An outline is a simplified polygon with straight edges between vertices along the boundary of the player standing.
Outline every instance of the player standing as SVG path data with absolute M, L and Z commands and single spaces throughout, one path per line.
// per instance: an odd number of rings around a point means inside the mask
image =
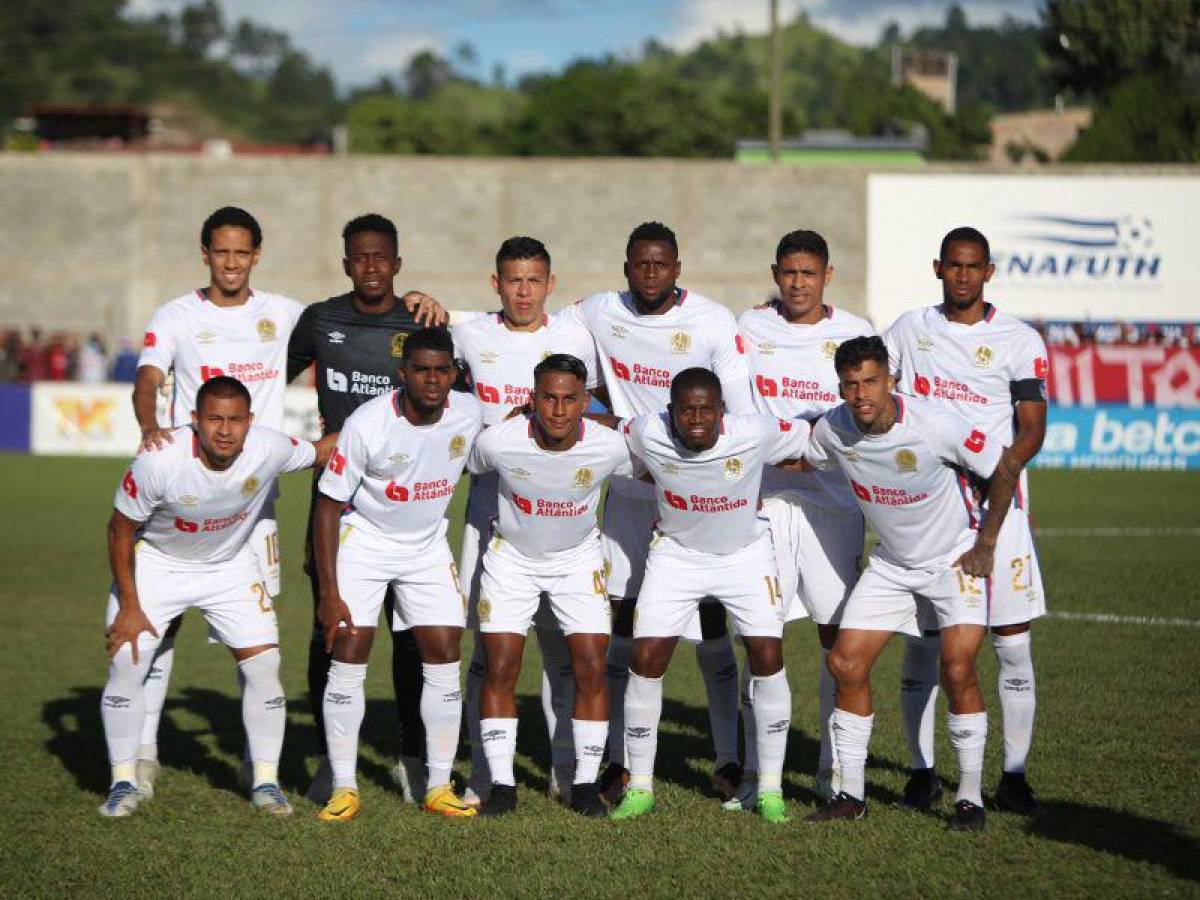
M 881 338 L 873 336 L 846 340 L 834 358 L 844 402 L 817 422 L 805 459 L 818 468 L 836 467 L 847 477 L 865 516 L 880 541 L 846 603 L 828 665 L 837 682 L 836 705 L 831 724 L 842 776 L 839 794 L 806 819 L 813 823 L 866 816 L 865 767 L 873 721 L 870 670 L 894 631 L 918 635 L 918 599 L 932 607 L 942 634 L 942 675 L 949 697 L 949 735 L 959 761 L 960 781 L 955 811 L 948 824 L 952 830 L 981 830 L 985 824 L 980 785 L 988 722 L 974 664 L 986 629 L 993 556 L 997 536 L 1020 471 L 1015 454 L 958 414 L 927 402 L 905 400 L 893 393 L 895 382 L 888 369 L 888 351 Z M 993 505 L 981 522 L 969 477 L 990 480 L 988 496 Z
M 834 274 L 826 241 L 817 232 L 801 230 L 784 235 L 777 246 L 772 272 L 779 298 L 766 306 L 745 311 L 737 318 L 755 391 L 755 407 L 780 419 L 814 418 L 839 403 L 837 374 L 832 363 L 837 347 L 846 339 L 875 333 L 868 321 L 824 302 L 824 293 Z M 785 622 L 811 615 L 816 625 L 824 657 L 833 645 L 843 604 L 857 579 L 864 538 L 863 516 L 845 479 L 835 472 L 807 472 L 767 467 L 763 474 L 764 513 L 770 522 L 786 609 Z M 835 682 L 823 664 L 819 684 L 820 749 L 816 785 L 818 794 L 826 799 L 834 795 L 833 778 L 837 765 L 828 724 L 833 712 Z M 753 747 L 753 704 L 746 701 L 748 681 L 743 673 L 743 713 L 746 744 L 746 776 L 738 798 L 729 802 L 731 808 L 748 808 L 754 803 L 756 762 Z
M 143 796 L 136 785 L 138 750 L 144 715 L 146 674 L 167 624 L 189 607 L 200 608 L 213 631 L 235 656 L 243 689 L 242 710 L 252 764 L 251 799 L 256 807 L 274 815 L 288 815 L 293 810 L 278 785 L 277 770 L 286 721 L 286 698 L 279 679 L 278 627 L 271 599 L 249 541 L 262 507 L 269 501 L 277 475 L 323 463 L 332 439 L 317 448 L 273 429 L 252 424 L 250 391 L 236 379 L 219 375 L 200 386 L 190 429 L 175 429 L 165 449 L 138 455 L 118 487 L 108 528 L 109 555 L 114 585 L 108 604 L 106 637 L 110 659 L 109 676 L 102 696 L 101 711 L 112 770 L 112 784 L 100 814 L 115 817 L 131 815 Z
M 701 598 L 712 597 L 730 614 L 747 649 L 760 769 L 757 808 L 764 819 L 774 822 L 788 821 L 780 787 L 791 713 L 791 695 L 782 658 L 784 605 L 768 523 L 758 513 L 763 465 L 799 456 L 807 444 L 810 427 L 804 420 L 780 420 L 766 415 L 725 416 L 721 380 L 710 369 L 687 368 L 672 380 L 667 413 L 645 413 L 624 424 L 631 452 L 641 459 L 653 479 L 658 519 L 650 545 L 634 628 L 634 645 L 625 704 L 625 749 L 630 781 L 622 801 L 611 814 L 616 820 L 640 816 L 654 809 L 653 775 L 662 705 L 663 679 L 676 643 L 697 614 Z
M 480 697 L 483 745 L 493 783 L 480 812 L 484 816 L 505 814 L 517 808 L 513 763 L 517 734 L 516 681 L 520 672 L 526 634 L 543 595 L 565 637 L 575 690 L 570 725 L 575 755 L 570 807 L 592 818 L 607 814 L 596 783 L 608 733 L 608 698 L 605 677 L 605 660 L 611 623 L 597 522 L 597 508 L 603 483 L 612 473 L 632 474 L 629 451 L 621 434 L 581 419 L 589 401 L 586 365 L 573 355 L 552 354 L 534 368 L 533 412 L 487 428 L 476 444 L 468 466 L 474 473 L 495 472 L 499 482 L 499 510 L 484 557 L 477 612 L 486 662 L 486 677 Z
M 997 571 L 992 587 L 989 621 L 998 662 L 998 690 L 1003 718 L 1004 748 L 1003 772 L 994 797 L 999 807 L 1024 814 L 1034 813 L 1038 806 L 1025 774 L 1036 707 L 1035 676 L 1031 654 L 1030 621 L 1045 614 L 1045 595 L 1030 521 L 1026 467 L 1040 449 L 1046 431 L 1048 355 L 1043 340 L 1032 327 L 998 310 L 984 299 L 984 289 L 994 271 L 987 238 L 975 228 L 952 229 L 943 239 L 933 273 L 942 282 L 943 303 L 902 314 L 884 335 L 900 391 L 948 406 L 982 425 L 991 440 L 1012 448 L 1023 472 L 996 549 Z M 913 767 L 904 795 L 906 805 L 927 810 L 942 794 L 934 768 L 933 735 L 937 685 L 938 638 L 935 633 L 908 639 L 902 679 L 902 711 Z
M 634 229 L 627 242 L 624 272 L 629 290 L 589 295 L 565 311 L 586 326 L 596 342 L 609 407 L 620 418 L 665 411 L 673 378 L 689 367 L 709 368 L 717 374 L 729 412 L 739 414 L 754 412 L 749 379 L 734 317 L 723 305 L 677 286 L 681 268 L 675 234 L 662 223 L 646 222 Z M 615 614 L 607 667 L 611 702 L 608 769 L 601 783 L 610 800 L 618 799 L 628 773 L 619 762 L 625 757 L 622 712 L 631 655 L 634 610 L 641 587 L 656 508 L 653 486 L 617 475 L 611 479 L 602 528 L 608 574 L 608 590 Z M 737 747 L 738 715 L 737 662 L 728 635 L 724 609 L 718 604 L 704 603 L 686 635 L 697 642 L 697 659 L 706 687 L 715 752 L 714 781 L 724 800 L 735 794 L 742 774 Z
M 477 812 L 455 796 L 449 780 L 461 725 L 460 641 L 467 608 L 446 538 L 445 514 L 475 438 L 482 429 L 480 404 L 470 395 L 450 392 L 457 374 L 451 338 L 444 330 L 424 329 L 409 335 L 403 346 L 400 373 L 404 388 L 370 400 L 346 418 L 334 453 L 319 482 L 313 545 L 321 599 L 319 618 L 325 634 L 325 650 L 333 653 L 324 699 L 324 724 L 335 789 L 318 818 L 328 822 L 347 822 L 360 812 L 356 775 L 357 743 L 365 705 L 364 685 L 368 659 L 385 593 L 396 593 L 391 627 L 411 628 L 421 655 L 423 679 L 419 711 L 425 727 L 428 773 L 424 809 L 451 816 L 471 816 Z
M 590 375 L 585 388 L 594 388 L 597 368 L 594 340 L 583 326 L 560 315 L 547 316 L 546 303 L 556 284 L 547 247 L 534 238 L 519 236 L 504 240 L 497 253 L 492 285 L 501 300 L 501 310 L 457 324 L 452 329 L 456 352 L 470 374 L 475 393 L 482 406 L 485 427 L 500 423 L 512 410 L 524 406 L 532 395 L 534 367 L 552 353 L 568 353 L 583 361 Z M 551 793 L 565 796 L 572 782 L 575 756 L 571 719 L 573 674 L 566 641 L 554 613 L 544 603 L 533 621 L 543 664 L 542 704 L 551 744 Z M 485 472 L 472 476 L 463 531 L 461 569 L 468 579 L 469 624 L 475 628 L 482 559 L 492 522 L 498 514 L 496 472 Z M 472 751 L 472 772 L 464 800 L 476 806 L 485 798 L 493 782 L 481 739 L 479 703 L 485 672 L 482 644 L 477 638 L 467 677 L 465 708 Z
M 343 228 L 343 270 L 352 283 L 350 292 L 307 306 L 293 330 L 286 355 L 289 381 L 314 363 L 319 411 L 325 433 L 339 432 L 348 416 L 362 404 L 398 388 L 397 369 L 405 340 L 425 322 L 444 318 L 440 305 L 415 291 L 398 299 L 393 284 L 402 266 L 396 226 L 388 219 L 375 213 L 354 218 Z M 419 802 L 423 796 L 424 736 L 420 713 L 421 663 L 415 640 L 410 630 L 392 630 L 392 671 L 400 728 L 400 755 L 392 774 L 408 802 Z M 308 690 L 322 752 L 307 799 L 324 805 L 333 790 L 323 723 L 323 700 L 331 660 L 317 612 L 320 601 L 319 579 L 312 561 L 313 523 L 318 494 L 319 473 L 313 480 L 306 536 L 306 567 L 312 590 L 314 621 L 308 660 Z

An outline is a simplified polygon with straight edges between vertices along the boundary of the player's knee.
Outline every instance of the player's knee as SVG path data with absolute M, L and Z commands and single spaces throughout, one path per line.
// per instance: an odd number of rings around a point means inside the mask
M 777 673 L 784 667 L 781 641 L 763 640 L 765 641 L 747 642 L 748 656 L 748 661 L 752 674 L 757 677 L 768 677 Z
M 828 655 L 827 664 L 830 672 L 839 685 L 852 686 L 858 686 L 866 684 L 869 673 L 869 669 L 864 659 L 839 648 L 835 645 Z
M 973 658 L 965 656 L 961 657 L 947 656 L 943 655 L 941 662 L 941 677 L 948 691 L 955 692 L 977 686 L 977 672 Z
M 485 678 L 486 682 L 491 689 L 498 690 L 505 690 L 514 689 L 521 670 L 521 659 L 520 655 L 504 652 L 488 653 Z
M 606 666 L 604 656 L 599 653 L 588 653 L 584 654 L 576 654 L 572 661 L 573 674 L 577 692 L 581 694 L 591 696 L 603 691 L 606 685 Z

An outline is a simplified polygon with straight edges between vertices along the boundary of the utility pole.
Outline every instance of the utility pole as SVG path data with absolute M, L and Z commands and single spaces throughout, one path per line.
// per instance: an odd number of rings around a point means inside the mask
M 770 155 L 772 162 L 778 163 L 781 155 L 781 97 L 782 63 L 781 40 L 778 19 L 778 0 L 769 0 L 770 34 L 770 64 L 771 70 L 769 104 L 769 133 Z

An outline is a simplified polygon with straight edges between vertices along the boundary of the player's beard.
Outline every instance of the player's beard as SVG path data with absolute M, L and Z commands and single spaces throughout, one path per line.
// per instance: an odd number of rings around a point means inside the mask
M 636 293 L 638 305 L 651 311 L 655 311 L 663 307 L 667 302 L 675 296 L 677 289 L 673 284 L 658 294 L 650 298 L 639 292 Z
M 961 300 L 956 299 L 951 291 L 945 290 L 943 296 L 944 304 L 948 307 L 960 312 L 970 309 L 983 301 L 983 291 L 981 290 L 967 299 Z

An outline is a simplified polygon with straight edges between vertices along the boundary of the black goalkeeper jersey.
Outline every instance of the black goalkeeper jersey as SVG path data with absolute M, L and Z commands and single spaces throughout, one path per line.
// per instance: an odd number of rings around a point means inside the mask
M 318 405 L 326 433 L 339 431 L 347 417 L 358 407 L 379 394 L 387 393 L 398 386 L 397 373 L 405 337 L 421 328 L 399 297 L 391 312 L 379 315 L 362 314 L 354 308 L 351 294 L 347 293 L 307 306 L 298 320 L 289 340 L 287 377 L 289 381 L 314 362 Z

